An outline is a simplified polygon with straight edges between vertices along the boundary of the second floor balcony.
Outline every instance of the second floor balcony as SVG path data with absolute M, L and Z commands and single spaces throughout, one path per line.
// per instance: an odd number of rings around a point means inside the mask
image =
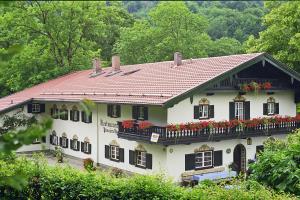
M 146 128 L 140 128 L 139 122 L 135 121 L 132 122 L 132 126 L 128 127 L 124 127 L 124 123 L 120 122 L 118 124 L 119 128 L 118 137 L 129 140 L 140 141 L 151 143 L 151 138 L 153 134 L 158 135 L 158 139 L 155 143 L 163 145 L 189 144 L 191 143 L 213 141 L 218 141 L 230 139 L 245 139 L 250 137 L 265 136 L 269 136 L 279 134 L 287 134 L 300 127 L 300 121 L 299 117 L 288 117 L 284 118 L 280 117 L 276 118 L 269 118 L 266 122 L 266 118 L 262 118 L 244 121 L 218 122 L 208 122 L 205 124 L 195 123 L 175 125 L 170 125 L 165 127 L 153 126 Z

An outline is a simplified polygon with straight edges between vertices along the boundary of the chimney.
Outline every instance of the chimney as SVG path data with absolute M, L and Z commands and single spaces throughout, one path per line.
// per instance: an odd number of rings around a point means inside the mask
M 100 72 L 101 72 L 101 66 L 100 59 L 96 58 L 94 59 L 93 59 L 92 63 L 93 61 L 93 69 L 95 74 L 96 74 Z
M 179 52 L 175 52 L 174 55 L 174 65 L 177 66 L 182 65 L 182 54 Z
M 113 57 L 112 55 L 112 67 L 114 71 L 119 71 L 120 69 L 120 57 L 118 55 L 114 55 Z

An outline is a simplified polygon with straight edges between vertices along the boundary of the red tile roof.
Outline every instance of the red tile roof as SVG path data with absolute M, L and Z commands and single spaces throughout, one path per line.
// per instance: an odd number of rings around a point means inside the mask
M 107 76 L 112 70 L 112 68 L 105 68 L 103 74 L 90 78 L 91 70 L 87 70 L 75 72 L 32 87 L 0 99 L 0 112 L 21 103 L 28 101 L 32 99 L 36 100 L 57 101 L 78 101 L 87 98 L 99 102 L 123 103 L 130 104 L 149 104 L 162 105 L 169 100 L 202 84 L 246 62 L 256 58 L 263 53 L 255 53 L 253 54 L 246 54 L 207 58 L 184 60 L 182 65 L 178 66 L 174 66 L 173 61 L 121 66 L 121 72 L 111 76 Z M 137 71 L 131 74 L 132 71 Z

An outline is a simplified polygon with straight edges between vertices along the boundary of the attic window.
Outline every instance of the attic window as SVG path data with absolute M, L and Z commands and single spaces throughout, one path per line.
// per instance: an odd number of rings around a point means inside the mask
M 132 74 L 136 72 L 140 71 L 140 69 L 135 69 L 137 70 L 133 70 L 128 72 L 123 73 L 122 76 L 124 76 Z
M 122 71 L 112 71 L 108 73 L 105 77 L 109 77 L 119 73 Z

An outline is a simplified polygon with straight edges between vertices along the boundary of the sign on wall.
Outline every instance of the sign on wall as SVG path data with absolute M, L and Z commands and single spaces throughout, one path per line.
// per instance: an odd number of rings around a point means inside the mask
M 151 138 L 151 140 L 149 141 L 156 143 L 157 143 L 159 138 L 159 134 L 157 133 L 152 133 Z
M 103 132 L 106 133 L 116 133 L 117 135 L 118 131 L 118 125 L 117 123 L 113 123 L 101 120 L 100 119 L 100 124 L 103 128 Z

